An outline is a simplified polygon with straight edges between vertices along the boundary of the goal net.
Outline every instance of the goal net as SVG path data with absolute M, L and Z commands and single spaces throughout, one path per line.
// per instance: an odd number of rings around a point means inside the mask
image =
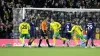
M 96 26 L 96 32 L 95 30 L 96 35 L 95 33 L 95 39 L 100 39 L 100 9 L 79 9 L 65 8 L 15 8 L 17 9 L 13 9 L 13 18 L 14 30 L 13 28 L 14 35 L 13 33 L 14 37 L 14 38 L 18 38 L 19 34 L 18 29 L 19 24 L 21 23 L 22 19 L 27 19 L 28 20 L 33 19 L 36 25 L 35 24 L 35 28 L 36 32 L 35 30 L 36 36 L 36 38 L 40 38 L 40 25 L 41 19 L 46 19 L 47 18 L 51 19 L 52 18 L 61 23 L 61 24 L 67 20 L 68 19 L 70 19 L 72 23 L 74 21 L 78 23 L 79 25 L 80 23 L 83 29 L 85 28 L 85 24 L 91 16 Z M 52 30 L 51 32 L 48 36 L 50 37 L 48 38 L 53 38 L 51 37 L 52 35 Z M 61 30 L 60 34 L 62 35 L 63 34 Z

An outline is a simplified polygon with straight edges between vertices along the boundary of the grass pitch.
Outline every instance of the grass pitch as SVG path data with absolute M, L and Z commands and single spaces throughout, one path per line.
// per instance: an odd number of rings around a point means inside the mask
M 45 47 L 41 48 L 31 48 L 23 47 L 25 48 L 21 47 L 0 47 L 0 56 L 100 56 L 100 48 L 91 48 L 77 47 L 57 47 L 49 48 Z

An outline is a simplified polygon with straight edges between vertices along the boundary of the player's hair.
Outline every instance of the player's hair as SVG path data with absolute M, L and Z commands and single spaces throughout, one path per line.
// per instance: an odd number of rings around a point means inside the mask
M 70 19 L 67 19 L 67 21 L 70 21 Z
M 27 20 L 25 19 L 21 20 L 24 22 Z
M 92 18 L 90 16 L 89 21 L 92 21 Z

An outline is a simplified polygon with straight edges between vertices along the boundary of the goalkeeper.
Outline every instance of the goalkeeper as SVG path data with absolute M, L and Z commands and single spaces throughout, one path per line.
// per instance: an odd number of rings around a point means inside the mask
M 59 32 L 61 25 L 60 23 L 56 22 L 52 19 L 51 18 L 50 28 L 54 31 L 53 38 L 53 42 L 55 47 L 56 41 L 56 37 L 57 37 L 62 40 L 65 41 L 67 39 L 65 38 L 61 38 L 60 34 L 59 33 Z
M 81 26 L 77 25 L 74 21 L 74 23 L 72 23 L 72 27 L 71 31 L 67 31 L 73 33 L 73 38 L 76 43 L 77 46 L 78 44 L 78 40 L 77 42 L 76 38 L 79 37 L 83 40 L 82 41 L 86 42 L 86 41 L 83 36 L 82 31 L 82 30 Z
M 22 44 L 23 44 L 23 48 L 25 46 L 24 39 L 24 37 L 29 38 L 30 36 L 29 32 L 30 28 L 30 26 L 26 21 L 24 18 L 22 23 L 20 23 L 19 27 L 20 37 L 19 37 Z

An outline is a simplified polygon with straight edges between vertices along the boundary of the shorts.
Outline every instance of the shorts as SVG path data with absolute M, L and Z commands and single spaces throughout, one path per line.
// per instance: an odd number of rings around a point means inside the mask
M 27 38 L 30 38 L 30 34 L 20 34 L 20 38 L 25 38 L 23 37 Z
M 64 37 L 68 39 L 71 39 L 71 33 L 67 32 L 68 33 L 64 33 Z
M 53 36 L 58 37 L 60 36 L 59 32 L 54 32 Z
M 42 37 L 47 36 L 47 31 L 45 29 L 43 33 L 43 30 L 41 30 L 41 36 L 44 36 Z
M 76 38 L 79 38 L 83 35 L 78 34 L 76 34 Z
M 81 34 L 76 34 L 76 38 L 78 38 L 78 37 L 83 40 L 84 39 L 85 39 L 83 35 Z
M 91 39 L 89 38 L 94 39 L 94 33 L 87 33 L 87 39 Z
M 32 37 L 30 38 L 35 37 L 35 33 L 34 32 L 30 32 L 30 37 Z

